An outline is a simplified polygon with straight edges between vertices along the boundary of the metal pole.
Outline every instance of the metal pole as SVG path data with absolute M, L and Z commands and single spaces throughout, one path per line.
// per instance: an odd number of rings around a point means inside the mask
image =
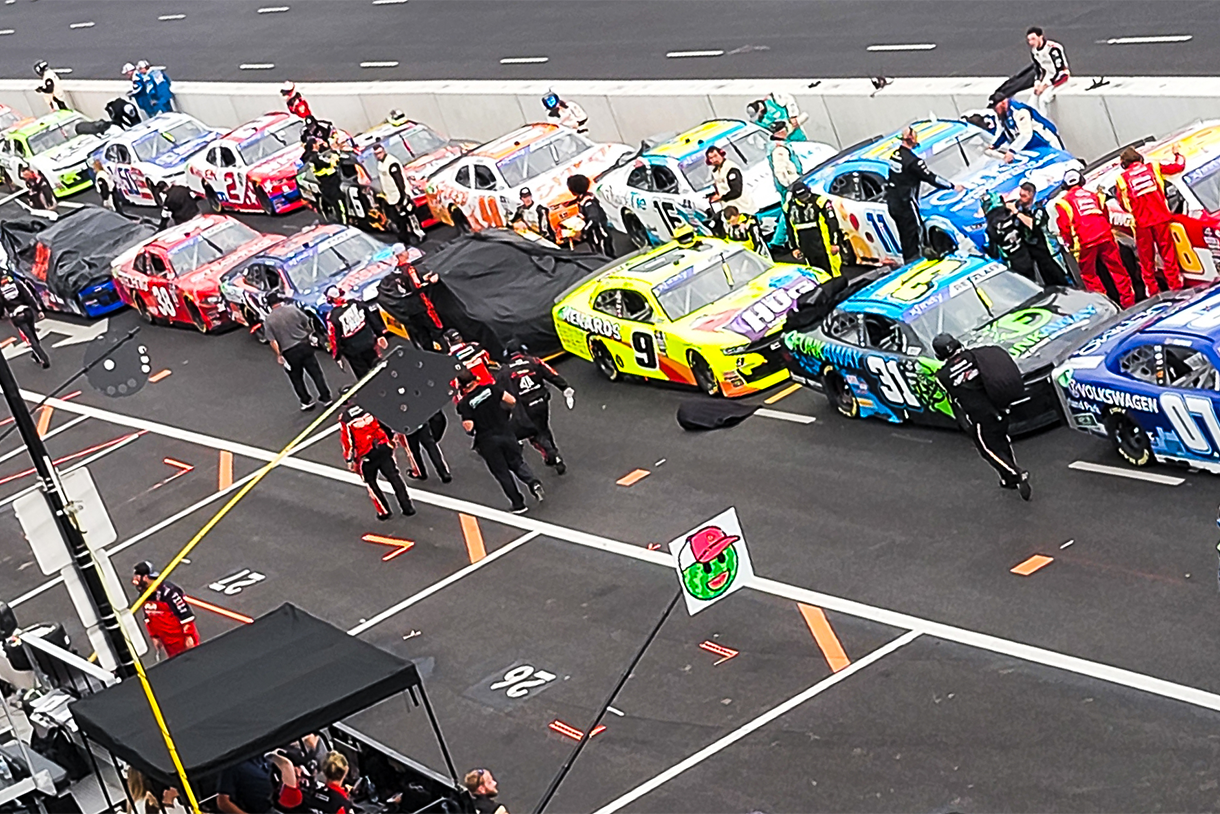
M 462 785 L 458 778 L 457 773 L 444 737 L 432 708 L 422 682 L 417 685 L 426 712 L 429 718 L 450 775 L 456 787 L 460 790 Z
M 69 502 L 65 495 L 48 453 L 38 433 L 7 360 L 0 353 L 0 387 L 16 426 L 21 435 L 41 483 L 43 494 L 62 538 L 75 560 L 76 567 L 89 594 L 101 625 L 115 656 L 120 678 L 134 675 L 133 658 L 120 629 L 119 620 L 106 595 L 99 572 L 81 531 L 67 509 Z
M 640 648 L 636 653 L 601 707 L 593 721 L 589 725 L 570 755 L 552 781 L 546 792 L 535 809 L 533 814 L 541 814 L 556 792 L 577 758 L 591 737 L 594 730 L 598 725 L 642 658 L 645 652 L 659 633 L 660 629 L 683 595 L 680 587 Z

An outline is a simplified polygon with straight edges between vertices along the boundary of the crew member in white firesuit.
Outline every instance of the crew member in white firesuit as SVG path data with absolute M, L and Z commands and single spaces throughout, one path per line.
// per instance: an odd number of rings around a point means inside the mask
M 557 242 L 555 231 L 551 225 L 549 211 L 546 206 L 535 202 L 531 190 L 527 186 L 520 191 L 520 205 L 512 214 L 509 220 L 510 228 L 520 224 L 530 231 L 552 242 Z
M 573 409 L 575 391 L 562 376 L 543 360 L 529 354 L 527 345 L 513 340 L 510 344 L 510 355 L 499 373 L 500 381 L 506 391 L 516 398 L 515 411 L 519 411 L 523 419 L 522 428 L 527 432 L 525 436 L 542 456 L 546 466 L 554 467 L 560 476 L 566 473 L 566 465 L 561 457 L 550 428 L 549 402 L 550 398 L 548 383 L 563 393 L 568 409 Z
M 346 364 L 357 380 L 361 379 L 379 362 L 379 351 L 387 347 L 387 340 L 374 329 L 367 306 L 345 296 L 339 287 L 332 285 L 324 292 L 331 309 L 327 317 L 327 327 L 329 343 L 333 356 L 341 368 Z
M 575 102 L 565 101 L 551 90 L 541 99 L 547 112 L 548 117 L 559 120 L 555 124 L 573 129 L 580 133 L 588 133 L 587 123 L 588 117 L 583 108 Z
M 373 153 L 376 159 L 381 190 L 378 196 L 382 201 L 388 218 L 394 224 L 400 240 L 407 245 L 418 245 L 424 241 L 425 233 L 420 223 L 409 185 L 406 179 L 401 161 L 387 151 L 383 144 L 379 143 L 373 147 Z
M 1026 39 L 1030 48 L 1035 70 L 1033 91 L 1037 108 L 1042 113 L 1047 113 L 1050 103 L 1054 101 L 1057 90 L 1070 80 L 1070 72 L 1065 50 L 1062 45 L 1046 38 L 1041 27 L 1031 26 L 1027 31 Z
M 354 404 L 345 409 L 340 416 L 341 443 L 345 460 L 352 471 L 360 475 L 366 484 L 379 520 L 388 520 L 392 515 L 389 503 L 377 480 L 378 474 L 384 475 L 391 485 L 402 513 L 406 516 L 414 515 L 416 511 L 409 497 L 406 485 L 394 459 L 392 433 L 373 416 Z
M 40 60 L 34 64 L 34 73 L 42 80 L 35 90 L 44 96 L 52 112 L 69 109 L 64 99 L 62 84 L 56 72 L 50 68 L 46 61 Z

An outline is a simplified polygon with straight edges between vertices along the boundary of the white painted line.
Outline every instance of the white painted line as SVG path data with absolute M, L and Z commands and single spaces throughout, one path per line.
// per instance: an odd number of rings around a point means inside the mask
M 158 21 L 172 21 L 185 19 L 186 15 L 184 14 L 169 14 L 165 15 L 158 16 Z
M 360 63 L 360 68 L 391 68 L 396 67 L 400 64 L 398 61 L 369 61 Z
M 243 63 L 239 65 L 239 70 L 269 70 L 275 67 L 274 63 Z
M 757 591 L 901 629 L 915 631 L 960 644 L 1062 670 L 1220 712 L 1220 695 L 1128 670 L 962 628 L 756 576 L 748 587 Z M 670 569 L 674 566 L 669 553 L 619 541 L 421 489 L 411 489 L 413 499 L 423 504 L 459 512 L 596 550 L 604 551 Z M 64 412 L 96 418 L 116 425 L 134 428 L 217 450 L 226 450 L 264 462 L 274 460 L 276 452 L 70 401 L 48 398 L 46 403 Z M 345 468 L 288 457 L 281 463 L 281 467 L 319 476 L 366 490 L 363 480 Z M 37 404 L 44 395 L 22 390 L 21 397 Z M 337 423 L 320 436 L 337 430 Z
M 64 75 L 73 73 L 73 69 L 69 67 L 53 67 L 52 69 L 56 74 L 60 75 Z
M 1069 469 L 1094 473 L 1111 475 L 1171 486 L 1177 486 L 1185 482 L 1185 478 L 1142 471 L 1130 468 L 1109 466 L 1082 461 L 1076 461 L 1069 465 Z
M 90 21 L 88 22 L 82 22 L 70 24 L 70 29 L 86 29 L 91 28 L 95 26 L 95 22 Z
M 817 421 L 815 417 L 782 411 L 774 410 L 767 408 L 761 408 L 755 411 L 755 415 L 763 417 L 803 424 L 811 424 Z
M 865 656 L 757 717 L 604 806 L 596 810 L 595 814 L 612 814 L 652 791 L 687 770 L 697 765 L 849 677 L 885 657 L 919 637 L 919 631 L 910 631 Z
M 625 717 L 625 713 L 612 706 L 608 706 L 607 711 L 620 717 Z
M 933 50 L 937 47 L 935 43 L 912 43 L 910 44 L 876 44 L 867 46 L 866 50 L 870 52 L 887 52 L 910 51 L 929 51 Z
M 724 50 L 693 50 L 689 51 L 672 51 L 666 53 L 666 58 L 695 58 L 718 57 L 724 55 Z
M 140 436 L 133 434 L 94 454 L 60 472 L 61 476 L 81 468 L 124 447 L 138 439 Z M 0 501 L 0 508 L 6 506 L 20 498 L 41 488 L 40 484 L 36 483 Z
M 1192 40 L 1194 36 L 1188 35 L 1164 35 L 1123 37 L 1113 38 L 1101 41 L 1108 45 L 1156 44 L 1182 43 Z
M 4 29 L 0 31 L 0 36 L 4 36 L 11 35 L 15 33 L 15 29 Z
M 488 554 L 483 558 L 465 567 L 397 604 L 362 622 L 348 631 L 349 635 L 359 635 L 376 625 L 479 569 L 493 561 L 539 536 L 539 531 L 532 531 L 517 538 L 506 545 Z
M 79 416 L 48 432 L 43 438 L 44 441 L 48 440 L 56 435 L 73 427 L 85 420 L 89 420 L 87 416 Z M 19 454 L 25 453 L 27 451 L 25 446 L 21 446 L 0 456 L 0 464 Z
M 519 64 L 540 64 L 549 62 L 549 58 L 545 56 L 535 56 L 531 57 L 510 57 L 499 59 L 500 64 L 506 65 Z
M 273 7 L 264 7 L 257 10 L 257 14 L 264 14 L 288 12 L 291 8 L 288 6 L 277 6 Z
M 373 0 L 372 4 L 376 6 L 385 5 L 393 5 L 406 4 L 409 0 Z

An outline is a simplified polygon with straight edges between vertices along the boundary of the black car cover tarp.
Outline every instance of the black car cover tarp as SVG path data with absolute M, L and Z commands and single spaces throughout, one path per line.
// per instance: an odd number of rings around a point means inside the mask
M 241 761 L 283 745 L 421 683 L 415 665 L 358 639 L 288 603 L 248 625 L 243 625 L 147 670 L 148 677 L 189 778 L 205 777 Z M 138 679 L 132 678 L 71 704 L 72 714 L 83 733 L 125 761 L 168 782 L 177 775 Z
M 110 262 L 125 250 L 157 233 L 155 226 L 147 222 L 125 217 L 100 206 L 84 205 L 79 209 L 61 210 L 59 219 L 53 223 L 30 215 L 24 218 L 2 223 L 6 252 L 11 242 L 17 249 L 17 272 L 44 282 L 53 293 L 65 300 L 71 300 L 86 288 L 110 279 Z
M 420 261 L 417 267 L 436 272 L 443 284 L 434 295 L 434 302 L 443 322 L 461 330 L 464 322 L 478 323 L 491 331 L 501 344 L 514 338 L 527 344 L 533 354 L 545 354 L 561 349 L 552 319 L 553 302 L 561 293 L 612 261 L 600 255 L 580 253 L 529 240 L 511 230 L 493 229 L 459 237 Z

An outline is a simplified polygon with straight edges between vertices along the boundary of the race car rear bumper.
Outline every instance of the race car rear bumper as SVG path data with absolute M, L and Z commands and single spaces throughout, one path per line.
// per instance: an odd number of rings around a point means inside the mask
M 788 379 L 788 369 L 779 347 L 768 346 L 736 358 L 738 366 L 724 374 L 724 394 L 731 397 L 743 396 L 763 390 Z
M 1056 425 L 1063 420 L 1062 408 L 1050 377 L 1050 368 L 1033 372 L 1025 377 L 1026 396 L 1010 406 L 1010 435 L 1016 436 L 1031 433 L 1047 427 Z

